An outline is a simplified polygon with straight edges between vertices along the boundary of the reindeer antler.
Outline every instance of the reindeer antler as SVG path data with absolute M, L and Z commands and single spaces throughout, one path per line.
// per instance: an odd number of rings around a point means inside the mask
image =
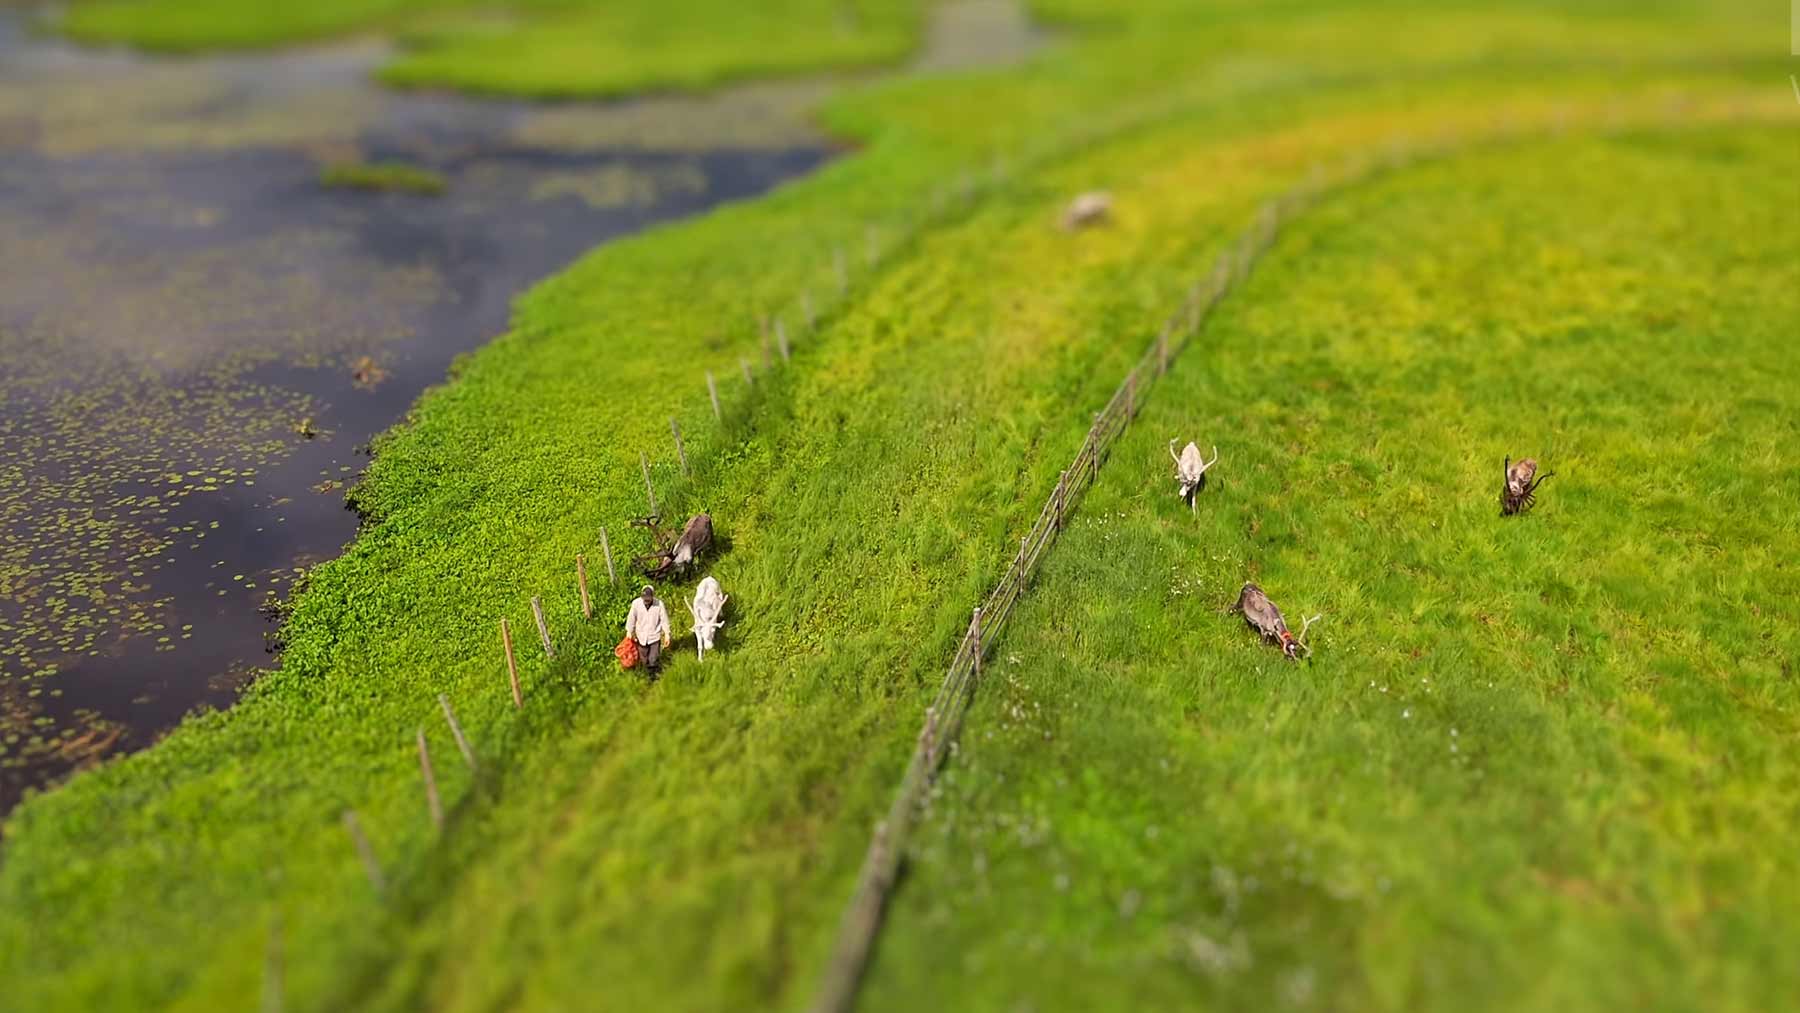
M 1304 619 L 1301 633 L 1296 638 L 1296 642 L 1310 655 L 1311 651 L 1311 647 L 1305 643 L 1305 638 L 1311 625 L 1318 621 L 1322 618 L 1322 614 Z
M 1201 469 L 1201 475 L 1219 460 L 1219 453 L 1215 444 L 1213 447 L 1214 456 L 1211 462 L 1203 462 Z
M 1180 458 L 1175 450 L 1175 446 L 1178 441 L 1173 437 L 1168 444 L 1168 450 L 1171 456 L 1176 462 L 1179 468 Z

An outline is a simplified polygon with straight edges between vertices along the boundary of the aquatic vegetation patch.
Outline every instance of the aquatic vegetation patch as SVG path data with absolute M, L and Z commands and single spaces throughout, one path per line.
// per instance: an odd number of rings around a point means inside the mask
M 388 192 L 410 193 L 431 196 L 441 195 L 447 187 L 447 179 L 439 172 L 410 164 L 390 162 L 371 163 L 363 162 L 344 162 L 326 166 L 320 173 L 320 184 L 330 187 Z
M 547 174 L 532 186 L 531 195 L 534 200 L 549 200 L 572 195 L 592 208 L 639 208 L 649 206 L 673 196 L 703 194 L 707 187 L 706 175 L 697 167 L 690 163 L 661 166 L 652 171 L 619 162 L 590 170 Z

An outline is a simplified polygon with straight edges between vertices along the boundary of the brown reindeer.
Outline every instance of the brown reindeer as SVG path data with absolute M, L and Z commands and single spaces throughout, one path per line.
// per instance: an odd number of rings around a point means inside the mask
M 1535 459 L 1527 458 L 1514 464 L 1507 455 L 1504 467 L 1504 480 L 1501 496 L 1502 516 L 1515 515 L 1531 509 L 1535 504 L 1534 494 L 1537 487 L 1555 473 L 1550 471 L 1534 479 L 1538 466 Z

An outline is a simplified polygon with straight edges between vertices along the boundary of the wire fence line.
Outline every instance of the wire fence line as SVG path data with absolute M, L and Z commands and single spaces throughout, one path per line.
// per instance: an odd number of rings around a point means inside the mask
M 906 841 L 926 794 L 958 731 L 981 675 L 983 660 L 1001 633 L 1046 551 L 1055 541 L 1083 492 L 1094 483 L 1110 449 L 1136 415 L 1151 384 L 1164 374 L 1220 299 L 1247 274 L 1256 259 L 1271 244 L 1284 215 L 1293 213 L 1291 204 L 1270 204 L 1238 245 L 1220 255 L 1209 275 L 1193 285 L 1100 412 L 1068 468 L 1064 470 L 996 586 L 974 613 L 957 646 L 946 677 L 925 713 L 924 722 L 888 814 L 877 824 L 813 1008 L 818 1013 L 837 1013 L 851 1009 L 902 860 Z
M 873 275 L 927 231 L 954 224 L 986 195 L 1011 179 L 1001 162 L 989 174 L 966 170 L 955 178 L 947 176 L 918 201 L 897 211 L 892 218 L 864 220 L 860 230 L 819 245 L 820 265 L 779 309 L 745 313 L 736 328 L 761 344 L 762 366 L 753 371 L 749 356 L 758 351 L 754 345 L 737 357 L 742 374 L 741 395 L 735 402 L 718 377 L 706 370 L 704 395 L 694 390 L 698 410 L 685 432 L 677 415 L 669 416 L 670 445 L 638 450 L 644 497 L 650 514 L 682 505 L 698 480 L 693 467 L 730 435 L 729 415 L 754 410 L 754 399 L 801 346 L 855 298 L 859 274 Z M 516 647 L 507 615 L 497 621 L 506 682 L 498 692 L 512 701 L 506 717 L 487 722 L 502 733 L 480 760 L 447 694 L 436 694 L 436 702 L 468 773 L 464 790 L 455 800 L 440 791 L 438 769 L 431 757 L 426 726 L 420 724 L 404 742 L 416 753 L 427 818 L 422 825 L 374 827 L 352 806 L 340 812 L 344 830 L 374 897 L 391 908 L 414 885 L 419 871 L 433 859 L 443 838 L 454 833 L 455 813 L 480 803 L 503 773 L 514 732 L 546 712 L 527 710 L 527 702 L 542 682 L 521 671 L 529 660 Z M 263 968 L 265 1009 L 280 1009 L 284 996 L 283 928 L 278 922 L 269 928 L 269 956 Z M 533 595 L 528 603 L 546 664 L 558 657 L 542 597 Z M 580 622 L 592 621 L 597 610 L 589 589 L 584 552 L 573 561 Z M 605 525 L 599 527 L 598 539 L 609 586 L 617 584 L 632 561 L 629 550 L 616 562 Z M 384 849 L 370 838 L 370 827 L 395 835 Z M 860 239 L 861 256 L 851 257 L 852 238 Z M 779 347 L 778 357 L 770 342 L 771 331 Z

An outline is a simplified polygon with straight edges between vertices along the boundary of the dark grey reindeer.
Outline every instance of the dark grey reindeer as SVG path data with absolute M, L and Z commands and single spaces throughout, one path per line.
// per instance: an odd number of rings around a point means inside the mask
M 1303 651 L 1309 657 L 1312 649 L 1305 642 L 1307 630 L 1322 617 L 1316 615 L 1304 621 L 1302 630 L 1298 637 L 1291 633 L 1280 610 L 1256 584 L 1247 582 L 1242 588 L 1239 598 L 1230 611 L 1241 613 L 1250 627 L 1254 629 L 1265 639 L 1279 643 L 1285 656 L 1292 660 L 1299 660 Z

